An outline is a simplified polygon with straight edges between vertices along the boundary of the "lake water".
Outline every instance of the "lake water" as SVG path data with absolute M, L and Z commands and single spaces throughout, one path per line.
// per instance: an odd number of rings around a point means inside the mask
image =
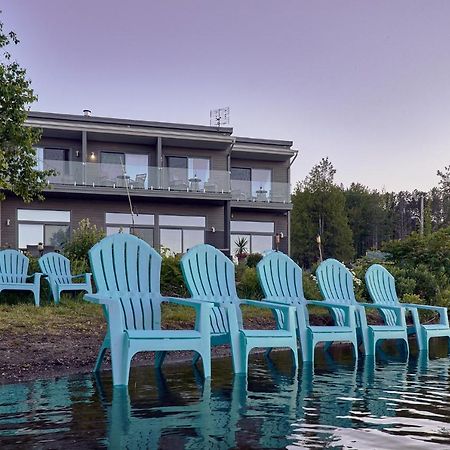
M 112 389 L 111 372 L 104 372 L 99 380 L 90 375 L 38 381 L 22 384 L 0 386 L 0 448 L 58 448 L 197 449 L 311 449 L 419 449 L 450 448 L 450 359 L 446 357 L 429 359 L 411 356 L 405 361 L 393 354 L 377 362 L 361 359 L 356 367 L 352 360 L 337 353 L 329 357 L 320 352 L 314 372 L 310 367 L 300 367 L 296 373 L 292 370 L 289 352 L 277 352 L 270 360 L 261 355 L 252 356 L 249 377 L 232 377 L 229 359 L 213 361 L 213 379 L 208 383 L 188 364 L 166 365 L 161 373 L 151 368 L 132 368 L 129 389 Z

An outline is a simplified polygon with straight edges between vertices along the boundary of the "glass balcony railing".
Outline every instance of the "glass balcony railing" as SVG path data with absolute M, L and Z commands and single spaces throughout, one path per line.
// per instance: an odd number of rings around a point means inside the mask
M 233 200 L 246 202 L 269 203 L 290 203 L 290 187 L 289 183 L 248 181 L 242 180 L 230 180 L 230 172 L 203 169 L 196 171 L 184 168 L 152 167 L 125 164 L 127 165 L 86 162 L 46 160 L 40 163 L 39 167 L 45 169 L 52 169 L 56 171 L 57 175 L 50 177 L 47 183 L 56 185 L 102 187 L 114 189 L 147 190 L 158 190 L 180 192 L 223 194 L 230 194 Z
M 192 174 L 188 169 L 172 168 L 162 168 L 142 166 L 99 163 L 45 160 L 40 166 L 45 169 L 52 169 L 56 171 L 57 175 L 50 177 L 47 183 L 58 185 L 86 186 L 97 187 L 107 187 L 117 189 L 129 187 L 129 189 L 179 191 L 205 193 L 230 193 L 230 175 L 227 171 L 204 170 Z
M 289 183 L 271 182 L 258 183 L 257 181 L 231 180 L 231 194 L 233 200 L 247 202 L 270 203 L 290 203 L 291 201 L 290 187 Z

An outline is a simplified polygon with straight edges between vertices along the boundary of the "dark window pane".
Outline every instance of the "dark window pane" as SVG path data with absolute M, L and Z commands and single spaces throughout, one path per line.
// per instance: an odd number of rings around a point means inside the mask
M 233 180 L 250 181 L 251 179 L 251 169 L 243 168 L 233 168 L 232 166 L 231 171 L 231 179 Z
M 150 245 L 153 246 L 153 229 L 147 228 L 136 228 L 136 226 L 133 230 L 133 234 L 146 242 Z
M 46 169 L 52 169 L 56 171 L 59 176 L 63 176 L 69 174 L 70 169 L 69 164 L 69 149 L 51 148 L 44 148 L 44 160 Z
M 170 168 L 174 168 L 187 169 L 188 165 L 188 159 L 185 157 L 168 157 L 167 160 L 169 169 Z
M 69 237 L 69 226 L 63 225 L 44 225 L 44 245 L 48 246 L 59 247 L 63 245 L 67 241 Z

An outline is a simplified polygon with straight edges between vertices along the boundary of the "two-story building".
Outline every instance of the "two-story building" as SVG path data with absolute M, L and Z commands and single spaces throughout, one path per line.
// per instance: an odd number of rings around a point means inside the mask
M 291 141 L 246 138 L 233 136 L 231 128 L 227 128 L 99 117 L 95 117 L 86 112 L 82 115 L 30 112 L 27 121 L 28 126 L 42 129 L 42 136 L 37 148 L 38 168 L 54 169 L 57 174 L 49 178 L 44 200 L 26 204 L 9 193 L 1 204 L 0 237 L 2 247 L 25 249 L 35 247 L 40 241 L 48 248 L 59 248 L 82 219 L 87 218 L 109 234 L 121 231 L 134 233 L 156 248 L 165 247 L 175 253 L 181 253 L 196 244 L 206 242 L 234 255 L 237 240 L 242 237 L 246 238 L 248 252 L 254 253 L 277 247 L 284 252 L 289 252 L 290 178 L 290 166 L 296 154 Z

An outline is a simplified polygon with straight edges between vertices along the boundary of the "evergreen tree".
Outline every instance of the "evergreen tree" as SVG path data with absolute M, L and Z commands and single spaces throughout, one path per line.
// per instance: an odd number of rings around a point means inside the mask
M 314 166 L 304 181 L 298 184 L 293 195 L 293 209 L 291 217 L 291 233 L 292 255 L 300 264 L 309 267 L 319 259 L 319 253 L 318 244 L 316 240 L 319 234 L 323 248 L 323 258 L 333 257 L 348 262 L 354 254 L 352 242 L 352 232 L 349 226 L 345 208 L 345 196 L 343 190 L 334 183 L 335 170 L 328 158 L 323 158 L 320 163 Z

